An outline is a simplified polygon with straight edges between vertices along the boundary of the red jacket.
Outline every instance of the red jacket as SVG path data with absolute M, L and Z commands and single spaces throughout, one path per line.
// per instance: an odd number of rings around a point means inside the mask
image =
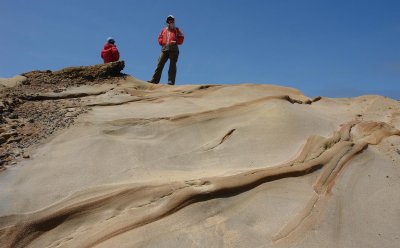
M 119 52 L 117 48 L 114 44 L 106 43 L 103 48 L 101 52 L 101 56 L 103 59 L 105 64 L 106 63 L 117 61 L 119 60 Z
M 166 26 L 161 32 L 159 35 L 158 40 L 158 41 L 161 46 L 165 46 L 175 44 L 180 45 L 182 44 L 184 40 L 184 36 L 180 29 L 179 28 L 175 28 L 171 30 L 169 30 Z

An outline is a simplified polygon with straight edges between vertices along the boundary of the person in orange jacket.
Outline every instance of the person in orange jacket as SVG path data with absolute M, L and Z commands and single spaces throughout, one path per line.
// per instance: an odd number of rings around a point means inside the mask
M 114 38 L 110 37 L 107 39 L 107 43 L 104 46 L 101 52 L 101 56 L 104 61 L 104 63 L 114 62 L 119 60 L 120 55 L 118 50 L 115 44 L 115 42 Z
M 158 60 L 157 67 L 154 73 L 152 79 L 148 82 L 158 84 L 161 78 L 163 68 L 168 59 L 170 60 L 168 75 L 168 85 L 175 85 L 176 73 L 177 69 L 176 64 L 178 60 L 179 54 L 179 50 L 178 45 L 183 44 L 184 36 L 181 30 L 177 27 L 175 27 L 175 20 L 174 16 L 170 15 L 166 18 L 167 27 L 163 28 L 158 37 L 158 42 L 161 46 L 161 53 Z

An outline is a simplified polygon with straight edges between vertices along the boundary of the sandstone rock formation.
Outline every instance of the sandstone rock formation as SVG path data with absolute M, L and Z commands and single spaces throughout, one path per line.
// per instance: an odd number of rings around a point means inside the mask
M 117 72 L 117 76 L 79 79 L 79 87 L 71 80 L 50 91 L 24 92 L 23 85 L 37 85 L 22 83 L 15 92 L 22 93 L 15 104 L 17 118 L 4 117 L 8 126 L 14 120 L 29 124 L 29 114 L 20 110 L 26 104 L 43 104 L 41 111 L 51 106 L 63 114 L 53 120 L 61 122 L 60 126 L 24 148 L 21 156 L 11 156 L 0 175 L 0 247 L 397 247 L 400 243 L 399 227 L 400 197 L 400 105 L 398 101 L 380 96 L 362 96 L 348 99 L 310 98 L 291 88 L 269 85 L 244 84 L 240 85 L 186 85 L 180 86 L 154 85 Z M 5 131 L 2 124 L 3 149 L 10 139 L 20 137 L 23 129 L 17 125 L 13 132 Z M 53 78 L 63 81 L 72 71 L 68 69 Z M 57 85 L 51 76 L 40 81 Z M 25 75 L 28 83 L 32 74 Z

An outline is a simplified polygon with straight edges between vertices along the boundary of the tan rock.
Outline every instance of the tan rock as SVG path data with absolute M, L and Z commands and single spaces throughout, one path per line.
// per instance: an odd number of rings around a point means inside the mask
M 275 247 L 398 247 L 400 221 L 397 217 L 400 204 L 400 156 L 395 156 L 400 145 L 400 102 L 379 96 L 366 96 L 344 99 L 319 98 L 311 100 L 296 89 L 271 85 L 186 85 L 170 87 L 162 85 L 151 85 L 133 78 L 128 78 L 113 89 L 121 94 L 106 94 L 86 97 L 81 104 L 92 107 L 90 111 L 76 118 L 75 125 L 54 135 L 30 151 L 31 159 L 22 161 L 20 166 L 2 172 L 0 183 L 0 243 L 7 247 Z

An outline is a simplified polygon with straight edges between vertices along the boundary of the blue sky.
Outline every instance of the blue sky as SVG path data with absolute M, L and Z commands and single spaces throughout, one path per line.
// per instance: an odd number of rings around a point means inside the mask
M 8 77 L 34 70 L 57 70 L 71 66 L 90 65 L 102 63 L 99 53 L 108 36 L 113 36 L 126 66 L 124 72 L 142 80 L 150 80 L 160 52 L 157 37 L 165 23 L 166 15 L 173 14 L 176 18 L 176 23 L 185 33 L 185 43 L 181 46 L 178 64 L 177 84 L 226 84 L 249 83 L 273 84 L 297 88 L 308 96 L 349 97 L 367 94 L 379 94 L 400 100 L 400 1 L 392 0 L 257 0 L 205 0 L 199 1 L 185 0 L 97 1 L 73 0 L 64 1 L 46 0 L 0 0 L 0 77 Z M 166 81 L 168 63 L 163 73 L 162 82 Z

